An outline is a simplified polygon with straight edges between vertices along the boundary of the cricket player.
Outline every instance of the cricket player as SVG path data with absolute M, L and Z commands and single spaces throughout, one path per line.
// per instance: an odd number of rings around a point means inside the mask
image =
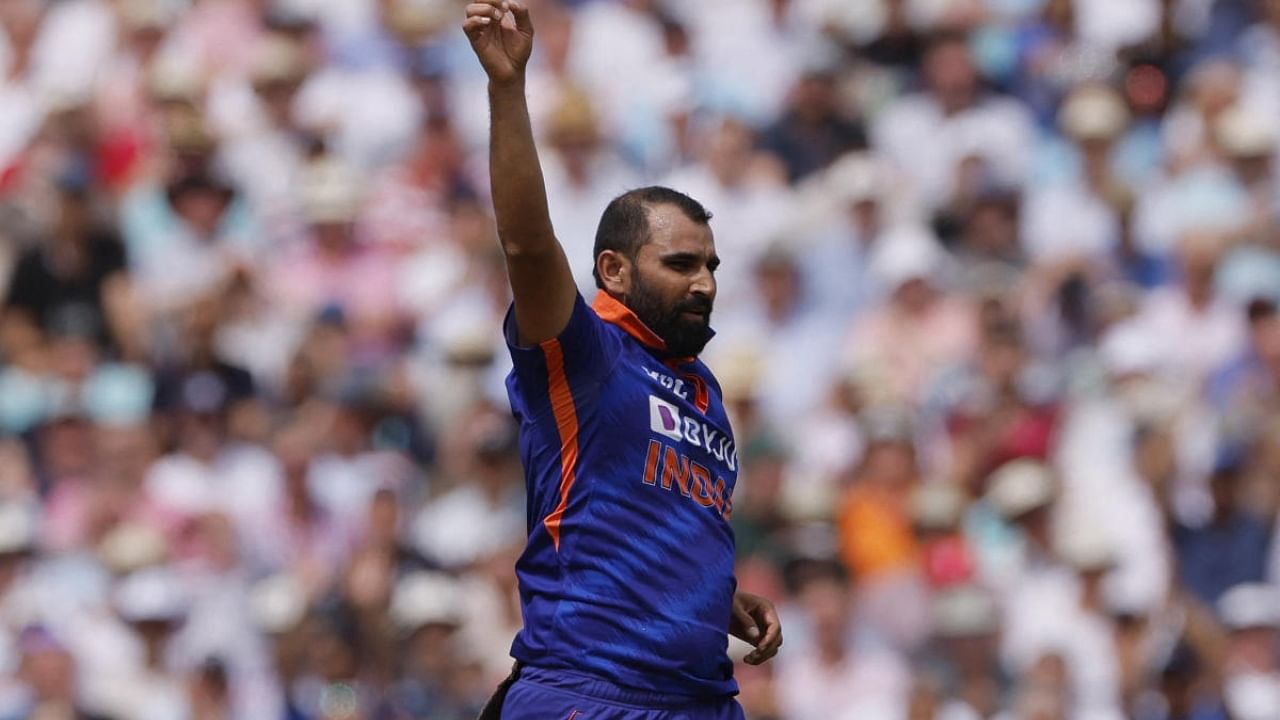
M 590 305 L 578 293 L 568 261 L 552 227 L 525 96 L 525 73 L 535 33 L 527 7 L 515 0 L 484 0 L 466 5 L 464 29 L 487 75 L 491 113 L 490 168 L 494 209 L 514 302 L 503 326 L 514 365 L 506 386 L 520 428 L 520 449 L 526 474 L 529 537 L 516 567 L 525 625 L 511 647 L 517 666 L 481 717 L 509 720 L 731 720 L 743 718 L 727 647 L 729 633 L 755 646 L 745 662 L 759 665 L 775 655 L 783 640 L 777 613 L 769 600 L 735 590 L 734 537 L 729 522 L 739 461 L 717 381 L 697 356 L 713 335 L 710 319 L 716 294 L 717 254 L 707 212 L 697 201 L 669 188 L 649 187 L 624 193 L 605 208 L 596 236 L 594 273 L 599 291 Z

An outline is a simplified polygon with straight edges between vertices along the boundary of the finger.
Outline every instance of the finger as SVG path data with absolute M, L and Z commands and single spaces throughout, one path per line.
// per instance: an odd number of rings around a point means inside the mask
M 753 615 L 758 625 L 763 631 L 761 641 L 756 644 L 758 661 L 762 662 L 776 655 L 782 641 L 781 623 L 773 604 L 765 602 L 753 608 Z
M 772 635 L 779 635 L 781 631 L 781 624 L 775 608 L 771 603 L 764 601 L 752 608 L 751 613 L 755 623 L 757 625 L 764 630 L 766 640 Z
M 511 12 L 514 18 L 517 29 L 526 34 L 532 34 L 533 30 L 533 26 L 528 8 L 524 3 L 517 0 L 509 0 L 505 3 Z
M 463 25 L 464 32 L 470 36 L 476 35 L 492 24 L 492 18 L 485 16 L 473 16 L 466 19 Z
M 781 630 L 779 625 L 774 624 L 764 627 L 763 636 L 757 645 L 757 650 L 763 650 L 767 648 L 772 648 L 775 652 L 781 641 Z
M 500 21 L 504 14 L 502 8 L 496 2 L 474 2 L 466 6 L 466 14 L 468 18 L 475 17 L 486 17 L 496 21 Z
M 782 644 L 782 638 L 780 633 L 776 633 L 772 638 L 766 640 L 762 640 L 758 647 L 744 658 L 744 662 L 753 665 L 757 665 L 767 661 L 776 656 Z
M 767 637 L 761 644 L 758 650 L 770 657 L 776 655 L 783 643 L 783 638 L 780 630 L 774 631 L 771 637 Z
M 757 657 L 757 664 L 765 662 L 771 659 L 777 655 L 778 651 L 778 647 L 772 647 L 768 648 L 762 648 L 756 651 Z
M 759 641 L 759 630 L 757 629 L 755 621 L 747 610 L 735 603 L 732 610 L 735 619 L 747 637 L 743 639 L 754 645 Z

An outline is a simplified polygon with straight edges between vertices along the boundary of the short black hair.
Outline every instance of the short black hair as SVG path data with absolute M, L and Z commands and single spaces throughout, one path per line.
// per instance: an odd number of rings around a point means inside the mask
M 1249 323 L 1257 323 L 1269 320 L 1277 315 L 1277 303 L 1272 299 L 1265 297 L 1255 297 L 1248 303 L 1246 313 Z
M 634 260 L 640 248 L 651 240 L 651 233 L 648 212 L 651 207 L 659 205 L 673 205 L 692 221 L 704 225 L 708 224 L 713 216 L 699 202 L 681 192 L 662 186 L 649 186 L 627 191 L 612 200 L 602 214 L 595 238 L 593 254 L 593 273 L 597 287 L 603 289 L 603 283 L 595 263 L 603 251 L 612 250 Z
M 933 32 L 925 38 L 923 51 L 923 55 L 927 56 L 941 48 L 954 45 L 969 47 L 970 35 L 965 31 L 952 28 L 945 28 Z

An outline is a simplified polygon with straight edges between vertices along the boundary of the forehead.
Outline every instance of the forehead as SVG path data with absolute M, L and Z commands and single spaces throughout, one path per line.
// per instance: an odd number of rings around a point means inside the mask
M 648 211 L 650 241 L 641 248 L 639 252 L 659 257 L 673 253 L 691 253 L 708 256 L 715 255 L 714 236 L 709 226 L 691 220 L 678 207 L 668 204 L 651 206 Z
M 971 58 L 970 50 L 966 44 L 958 40 L 953 39 L 940 42 L 928 50 L 926 61 L 933 69 L 955 69 L 957 64 L 967 67 L 967 63 Z

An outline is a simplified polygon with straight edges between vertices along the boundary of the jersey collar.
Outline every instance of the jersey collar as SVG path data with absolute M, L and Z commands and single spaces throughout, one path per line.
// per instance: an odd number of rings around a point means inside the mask
M 596 294 L 591 307 L 601 319 L 617 326 L 647 348 L 664 356 L 664 362 L 670 366 L 681 365 L 693 362 L 696 358 L 692 356 L 686 357 L 665 357 L 668 352 L 666 342 L 653 331 L 627 306 L 602 289 Z

